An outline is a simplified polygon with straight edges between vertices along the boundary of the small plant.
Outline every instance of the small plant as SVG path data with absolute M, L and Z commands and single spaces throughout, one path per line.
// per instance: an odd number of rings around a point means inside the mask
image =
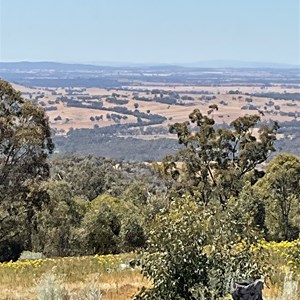
M 57 277 L 57 275 L 53 273 L 45 273 L 41 278 L 37 285 L 36 289 L 37 293 L 37 299 L 40 300 L 65 300 L 70 299 L 70 297 L 67 291 L 63 285 L 61 279 Z
M 82 299 L 89 300 L 101 300 L 102 298 L 102 292 L 100 288 L 100 287 L 97 286 L 95 282 L 86 287 L 84 291 L 84 298 Z

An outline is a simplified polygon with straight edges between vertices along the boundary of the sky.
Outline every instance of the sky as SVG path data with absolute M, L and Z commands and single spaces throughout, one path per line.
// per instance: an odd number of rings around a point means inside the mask
M 300 65 L 300 0 L 294 0 L 0 0 L 0 61 L 48 61 L 85 63 L 112 62 L 135 63 L 185 63 L 216 60 L 233 60 L 253 62 L 268 62 Z

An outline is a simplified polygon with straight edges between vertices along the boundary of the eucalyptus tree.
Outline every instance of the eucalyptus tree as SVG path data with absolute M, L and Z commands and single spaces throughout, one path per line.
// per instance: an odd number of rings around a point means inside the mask
M 48 119 L 43 108 L 37 106 L 30 101 L 23 100 L 19 91 L 18 93 L 7 81 L 0 80 L 0 208 L 1 212 L 0 223 L 0 242 L 8 241 L 12 238 L 24 233 L 26 231 L 30 237 L 34 222 L 34 211 L 40 207 L 42 200 L 48 198 L 39 191 L 39 183 L 48 178 L 49 174 L 49 166 L 47 160 L 48 154 L 53 152 L 54 146 L 51 137 L 51 133 Z M 24 232 L 24 223 L 27 228 Z M 30 244 L 30 238 L 26 241 Z
M 255 189 L 263 200 L 266 208 L 266 221 L 270 238 L 277 240 L 291 240 L 299 237 L 300 227 L 300 220 L 299 216 L 300 212 L 300 159 L 296 156 L 285 153 L 281 153 L 269 162 L 266 167 L 266 175 L 255 184 Z
M 246 212 L 242 220 L 237 218 L 238 214 L 236 207 L 240 207 L 239 202 L 251 197 L 251 187 L 264 173 L 259 167 L 275 149 L 273 145 L 278 127 L 275 122 L 271 127 L 264 124 L 259 124 L 260 117 L 256 115 L 239 117 L 228 126 L 218 127 L 210 115 L 214 109 L 218 109 L 217 105 L 211 105 L 207 116 L 203 114 L 196 108 L 189 116 L 190 122 L 176 123 L 170 127 L 170 133 L 177 133 L 178 141 L 184 147 L 176 154 L 165 158 L 162 165 L 155 166 L 163 176 L 168 179 L 170 204 L 168 208 L 157 214 L 150 230 L 143 265 L 143 274 L 153 282 L 152 288 L 142 290 L 135 298 L 140 300 L 165 299 L 191 300 L 202 299 L 218 300 L 229 294 L 231 284 L 234 280 L 242 280 L 248 278 L 256 279 L 267 270 L 264 265 L 258 265 L 250 246 L 259 239 L 259 225 L 265 224 L 257 212 L 253 214 Z M 258 213 L 260 202 L 248 203 L 247 207 L 254 207 Z M 258 229 L 253 231 L 252 224 Z M 195 124 L 194 129 L 190 124 Z
M 160 171 L 164 177 L 168 177 L 173 195 L 191 194 L 198 202 L 207 203 L 213 198 L 217 198 L 225 208 L 226 202 L 231 196 L 238 196 L 246 180 L 250 181 L 254 184 L 263 174 L 260 165 L 266 161 L 270 154 L 274 151 L 274 142 L 276 139 L 276 132 L 279 127 L 276 122 L 271 126 L 264 124 L 260 124 L 260 116 L 256 115 L 248 115 L 242 116 L 233 121 L 229 126 L 216 126 L 214 119 L 209 115 L 202 114 L 199 109 L 195 109 L 189 116 L 190 121 L 180 123 L 176 123 L 170 126 L 170 132 L 177 134 L 178 142 L 184 146 L 177 154 L 168 156 L 164 159 L 162 167 Z M 217 109 L 217 105 L 211 105 L 210 109 Z

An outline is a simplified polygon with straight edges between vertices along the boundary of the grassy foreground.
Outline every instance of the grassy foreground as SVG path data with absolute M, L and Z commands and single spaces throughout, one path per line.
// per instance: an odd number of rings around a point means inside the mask
M 60 286 L 63 286 L 71 297 L 66 299 L 84 299 L 87 292 L 101 290 L 103 300 L 122 300 L 131 299 L 134 294 L 143 286 L 150 286 L 150 282 L 143 278 L 139 269 L 124 269 L 122 264 L 126 264 L 135 257 L 135 254 L 124 254 L 120 255 L 115 255 L 80 257 L 52 258 L 11 262 L 0 264 L 0 299 L 8 299 L 12 300 L 19 299 L 37 299 L 38 290 L 48 288 L 43 280 L 51 275 L 55 274 L 59 282 Z M 270 243 L 261 243 L 260 248 L 264 251 L 273 274 L 272 279 L 264 289 L 264 297 L 268 300 L 275 300 L 284 299 L 295 300 L 300 299 L 300 240 L 294 242 Z
M 122 255 L 116 255 L 77 257 L 53 258 L 11 262 L 0 264 L 0 291 L 1 289 L 0 299 L 37 299 L 37 289 L 43 285 L 42 279 L 54 273 L 60 284 L 69 292 L 73 299 L 83 299 L 79 296 L 90 290 L 101 290 L 104 299 L 119 300 L 124 299 L 129 299 L 143 286 L 147 286 L 148 282 L 140 275 L 140 270 L 124 269 L 122 271 L 123 264 L 127 264 L 136 255 L 132 254 L 126 254 Z M 47 289 L 47 285 L 43 288 Z

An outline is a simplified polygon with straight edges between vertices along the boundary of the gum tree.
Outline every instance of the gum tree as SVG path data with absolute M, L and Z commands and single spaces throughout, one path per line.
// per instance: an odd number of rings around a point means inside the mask
M 269 162 L 266 167 L 266 175 L 254 185 L 257 192 L 264 201 L 266 208 L 266 220 L 270 237 L 276 240 L 291 240 L 296 239 L 299 235 L 300 228 L 299 224 L 300 202 L 300 159 L 294 155 L 283 153 L 281 153 Z
M 207 203 L 214 198 L 218 200 L 225 208 L 227 199 L 233 196 L 238 196 L 246 179 L 254 183 L 264 175 L 258 166 L 265 162 L 271 153 L 275 150 L 273 144 L 276 138 L 276 132 L 279 127 L 275 122 L 271 127 L 264 124 L 260 124 L 260 117 L 257 115 L 248 115 L 240 117 L 233 121 L 230 125 L 225 127 L 216 126 L 215 121 L 208 115 L 202 114 L 199 109 L 195 109 L 189 116 L 190 121 L 180 123 L 176 123 L 170 126 L 170 132 L 177 134 L 178 142 L 184 146 L 176 155 L 171 156 L 167 156 L 164 160 L 161 173 L 170 180 L 171 189 L 174 195 L 191 194 L 198 202 Z M 211 109 L 217 109 L 217 105 L 211 105 Z
M 259 169 L 259 165 L 266 161 L 271 152 L 275 151 L 273 144 L 278 127 L 276 123 L 270 127 L 264 124 L 259 124 L 260 117 L 256 115 L 240 117 L 232 122 L 229 127 L 218 127 L 209 115 L 215 109 L 219 108 L 215 105 L 211 105 L 208 115 L 204 115 L 196 108 L 189 116 L 190 122 L 176 123 L 170 127 L 170 133 L 177 133 L 178 141 L 184 147 L 175 155 L 166 157 L 161 166 L 157 166 L 162 175 L 169 180 L 169 196 L 171 200 L 169 208 L 157 215 L 149 232 L 148 246 L 144 256 L 143 274 L 153 282 L 152 288 L 141 291 L 135 298 L 141 300 L 162 300 L 166 299 L 189 300 L 203 299 L 210 300 L 224 299 L 229 293 L 233 280 L 254 279 L 261 276 L 265 271 L 264 266 L 258 266 L 251 247 L 259 238 L 259 228 L 253 231 L 252 224 L 261 223 L 257 216 L 245 213 L 242 220 L 237 217 L 236 205 L 231 202 L 237 200 L 242 201 L 247 195 L 241 193 L 245 185 L 253 184 L 265 174 Z M 197 125 L 192 128 L 191 124 Z
M 38 107 L 31 102 L 23 99 L 20 94 L 6 81 L 0 80 L 0 207 L 1 211 L 0 224 L 0 242 L 6 242 L 19 235 L 21 231 L 20 224 L 26 224 L 29 237 L 31 233 L 35 209 L 39 209 L 43 196 L 38 191 L 39 182 L 48 178 L 49 174 L 49 166 L 47 162 L 48 154 L 52 152 L 54 147 L 51 137 L 50 127 L 44 109 Z M 27 243 L 30 247 L 30 237 Z

